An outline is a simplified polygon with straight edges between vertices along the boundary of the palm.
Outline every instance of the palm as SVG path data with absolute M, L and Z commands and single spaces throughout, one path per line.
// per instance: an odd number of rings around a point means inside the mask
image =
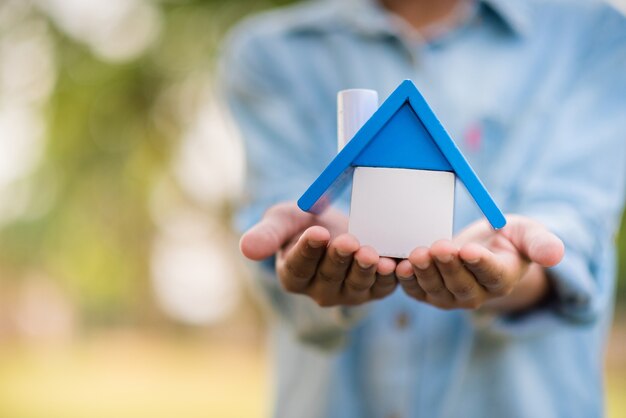
M 563 245 L 561 241 L 540 224 L 525 217 L 513 215 L 508 217 L 508 225 L 500 231 L 493 230 L 486 222 L 480 221 L 470 225 L 455 237 L 453 241 L 442 240 L 437 242 L 430 248 L 418 248 L 413 251 L 408 259 L 398 265 L 396 273 L 405 291 L 414 298 L 445 309 L 464 308 L 476 308 L 488 302 L 502 305 L 508 308 L 518 309 L 523 308 L 537 301 L 547 292 L 548 284 L 543 268 L 557 264 L 563 256 Z M 514 298 L 513 303 L 505 298 L 509 293 Z
M 333 208 L 330 208 L 321 214 L 316 216 L 312 216 L 303 212 L 298 215 L 304 220 L 300 229 L 300 230 L 296 232 L 282 249 L 278 253 L 278 257 L 284 257 L 297 242 L 305 231 L 307 229 L 313 226 L 317 226 L 325 229 L 329 234 L 331 240 L 347 232 L 348 230 L 348 217 L 341 212 Z
M 318 216 L 302 212 L 294 203 L 284 203 L 272 207 L 265 215 L 262 221 L 242 236 L 241 245 L 242 252 L 248 257 L 257 260 L 276 254 L 276 272 L 283 286 L 289 292 L 308 295 L 322 306 L 353 305 L 384 297 L 393 291 L 397 284 L 394 274 L 396 263 L 390 259 L 380 257 L 372 247 L 361 247 L 357 239 L 346 232 L 348 228 L 348 218 L 336 209 L 330 209 Z
M 564 249 L 561 241 L 544 227 L 531 219 L 515 215 L 509 216 L 507 226 L 497 232 L 482 220 L 467 227 L 451 241 L 446 240 L 438 241 L 429 248 L 416 248 L 407 260 L 399 262 L 378 255 L 372 247 L 361 247 L 356 237 L 347 233 L 348 219 L 341 212 L 331 209 L 318 216 L 302 212 L 292 203 L 283 203 L 268 210 L 263 220 L 244 235 L 241 241 L 242 252 L 249 258 L 259 260 L 275 254 L 278 277 L 286 290 L 295 293 L 306 294 L 323 306 L 359 304 L 391 294 L 398 281 L 411 297 L 444 309 L 475 308 L 485 304 L 505 310 L 523 309 L 538 301 L 547 292 L 548 282 L 543 268 L 557 264 L 563 256 Z
M 463 230 L 453 239 L 453 243 L 459 248 L 464 249 L 463 256 L 471 257 L 473 252 L 478 252 L 477 245 L 484 248 L 479 252 L 489 251 L 494 255 L 494 261 L 501 265 L 503 275 L 510 278 L 515 281 L 519 280 L 530 264 L 530 260 L 520 252 L 511 240 L 505 231 L 496 231 L 485 221 L 479 221 L 472 224 Z

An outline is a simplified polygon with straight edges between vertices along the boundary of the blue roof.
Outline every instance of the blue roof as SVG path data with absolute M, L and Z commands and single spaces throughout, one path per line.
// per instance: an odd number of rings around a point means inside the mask
M 319 214 L 329 205 L 351 176 L 354 167 L 379 167 L 416 169 L 454 172 L 464 185 L 492 226 L 497 229 L 501 228 L 507 223 L 504 216 L 459 149 L 439 121 L 411 80 L 405 79 L 331 162 L 298 201 L 299 207 L 303 210 Z

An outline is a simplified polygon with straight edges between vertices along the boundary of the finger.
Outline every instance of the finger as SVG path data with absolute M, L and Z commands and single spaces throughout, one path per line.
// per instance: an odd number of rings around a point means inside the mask
M 394 259 L 386 257 L 380 257 L 378 261 L 376 273 L 383 276 L 393 275 L 395 271 L 397 263 Z
M 270 208 L 265 214 L 262 220 L 247 231 L 242 237 L 240 241 L 240 249 L 244 256 L 253 260 L 261 260 L 271 256 L 277 252 L 295 235 L 304 229 L 314 224 L 315 216 L 299 209 L 296 204 L 288 202 L 276 205 Z
M 426 294 L 422 288 L 420 287 L 414 274 L 413 267 L 410 262 L 411 261 L 405 259 L 401 261 L 398 265 L 396 269 L 396 274 L 399 283 L 401 287 L 402 287 L 406 294 L 420 301 L 426 301 Z
M 429 248 L 421 247 L 416 249 L 410 254 L 409 259 L 413 267 L 413 270 L 419 284 L 426 294 L 426 300 L 429 302 L 433 301 L 439 304 L 446 304 L 454 301 L 454 297 L 451 292 L 447 289 L 439 271 L 431 258 Z
M 395 275 L 396 263 L 394 260 L 386 257 L 381 257 L 379 260 L 376 272 L 376 279 L 370 290 L 370 299 L 381 299 L 387 296 L 393 292 L 397 286 L 398 283 Z
M 530 260 L 539 264 L 544 267 L 551 267 L 559 263 L 563 257 L 564 253 L 564 244 L 557 236 L 552 233 L 543 225 L 531 219 L 519 216 L 510 216 L 509 221 L 506 227 L 502 229 L 501 233 L 505 235 L 518 250 L 521 254 Z
M 316 271 L 319 263 L 326 250 L 326 246 L 330 238 L 329 232 L 325 229 L 319 226 L 313 226 L 305 231 L 293 248 L 289 250 L 286 254 L 280 252 L 277 261 L 277 272 L 283 286 L 287 291 L 294 293 L 301 293 L 305 291 Z
M 485 297 L 485 291 L 477 281 L 472 272 L 465 268 L 458 255 L 458 249 L 453 245 L 451 241 L 442 240 L 434 243 L 430 250 L 431 257 L 432 256 L 446 287 L 453 295 L 456 300 L 462 302 L 469 302 L 468 307 L 478 307 Z
M 370 289 L 375 282 L 377 265 L 379 257 L 376 251 L 371 247 L 362 247 L 355 253 L 353 262 L 344 283 L 342 290 L 343 297 L 347 304 L 361 304 L 368 300 Z
M 328 247 L 325 255 L 322 259 L 315 275 L 310 285 L 309 294 L 320 306 L 331 306 L 336 304 L 340 296 L 342 286 L 352 262 L 354 253 L 359 249 L 359 242 L 355 237 L 349 234 L 343 234 L 332 241 Z
M 472 272 L 478 283 L 486 289 L 489 293 L 497 295 L 506 295 L 511 291 L 515 284 L 515 275 L 509 273 L 512 270 L 523 268 L 520 264 L 519 258 L 508 253 L 504 253 L 496 255 L 488 249 L 478 244 L 470 243 L 462 247 L 459 252 L 459 257 L 465 265 L 468 270 Z

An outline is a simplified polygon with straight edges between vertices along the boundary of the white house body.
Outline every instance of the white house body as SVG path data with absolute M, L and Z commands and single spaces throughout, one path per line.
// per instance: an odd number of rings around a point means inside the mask
M 438 240 L 452 238 L 456 178 L 463 184 L 494 229 L 505 227 L 506 219 L 459 149 L 411 81 L 406 79 L 378 108 L 378 95 L 375 91 L 354 89 L 340 92 L 338 102 L 338 153 L 297 202 L 301 209 L 313 213 L 321 213 L 334 199 L 347 181 L 352 177 L 352 191 L 349 221 L 349 230 L 363 246 L 372 246 L 380 255 L 397 258 L 407 258 L 416 247 L 429 247 Z
M 380 255 L 398 258 L 407 258 L 412 250 L 420 246 L 430 247 L 436 240 L 452 238 L 453 224 L 455 175 L 451 172 L 408 169 L 363 167 L 356 167 L 354 172 L 350 210 L 349 232 L 357 237 L 361 245 L 373 246 Z

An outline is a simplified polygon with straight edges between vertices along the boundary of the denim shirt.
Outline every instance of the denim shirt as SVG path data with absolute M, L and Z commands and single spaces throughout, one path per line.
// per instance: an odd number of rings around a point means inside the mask
M 235 28 L 224 47 L 220 83 L 248 152 L 247 193 L 237 217 L 237 227 L 242 231 L 258 221 L 268 206 L 283 200 L 296 200 L 336 155 L 336 92 L 348 88 L 374 88 L 383 100 L 403 79 L 412 78 L 503 211 L 522 214 L 542 222 L 565 242 L 566 258 L 548 273 L 556 294 L 551 302 L 518 314 L 497 316 L 461 310 L 443 311 L 409 298 L 400 289 L 385 299 L 357 308 L 321 308 L 306 297 L 283 292 L 269 262 L 258 272 L 257 289 L 273 309 L 272 334 L 275 359 L 275 417 L 297 418 L 474 417 L 590 418 L 603 416 L 602 353 L 611 316 L 615 270 L 614 237 L 623 205 L 626 174 L 626 19 L 607 5 L 589 1 L 494 0 L 475 2 L 460 23 L 427 41 L 372 0 L 335 0 L 306 2 L 253 17 Z M 482 216 L 461 184 L 457 189 L 454 224 L 457 231 Z M 335 204 L 348 211 L 348 192 Z

